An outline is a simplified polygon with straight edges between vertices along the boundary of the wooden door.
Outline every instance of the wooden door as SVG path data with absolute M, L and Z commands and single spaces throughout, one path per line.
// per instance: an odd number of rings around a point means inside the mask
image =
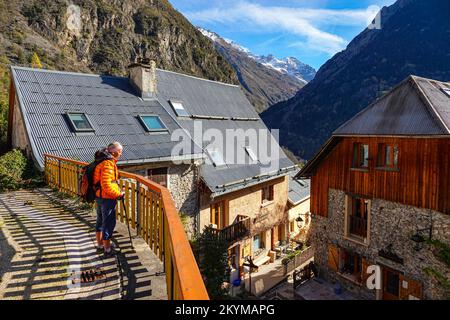
M 385 267 L 383 267 L 383 297 L 382 295 L 383 300 L 400 300 L 400 284 L 401 274 L 398 272 L 392 269 Z

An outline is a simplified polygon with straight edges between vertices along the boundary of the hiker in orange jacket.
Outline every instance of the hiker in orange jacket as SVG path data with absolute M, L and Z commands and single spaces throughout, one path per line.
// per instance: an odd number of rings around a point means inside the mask
M 96 192 L 97 212 L 96 236 L 98 249 L 104 248 L 105 255 L 109 255 L 115 253 L 113 248 L 111 246 L 111 239 L 116 223 L 116 211 L 117 199 L 123 198 L 124 193 L 120 188 L 118 184 L 119 175 L 116 163 L 122 154 L 123 148 L 119 142 L 113 142 L 105 149 L 100 152 L 105 152 L 108 158 L 96 166 L 93 177 L 93 184 L 98 187 Z

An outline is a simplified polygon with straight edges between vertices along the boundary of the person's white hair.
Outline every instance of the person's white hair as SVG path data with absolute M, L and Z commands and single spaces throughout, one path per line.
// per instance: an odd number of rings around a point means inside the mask
M 111 152 L 116 152 L 121 149 L 123 149 L 123 146 L 118 142 L 117 141 L 110 143 L 107 147 L 108 151 Z

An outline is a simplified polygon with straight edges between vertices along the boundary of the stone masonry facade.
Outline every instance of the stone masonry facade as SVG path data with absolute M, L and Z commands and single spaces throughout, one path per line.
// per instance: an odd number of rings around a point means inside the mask
M 448 299 L 448 292 L 433 275 L 429 275 L 425 270 L 431 268 L 437 271 L 449 281 L 450 277 L 450 269 L 441 261 L 435 255 L 436 250 L 434 246 L 426 242 L 417 247 L 417 243 L 411 240 L 411 236 L 418 230 L 429 228 L 431 224 L 430 215 L 432 219 L 432 239 L 446 244 L 450 244 L 450 217 L 437 211 L 430 210 L 387 201 L 380 199 L 371 199 L 369 225 L 369 234 L 368 243 L 363 244 L 349 239 L 344 234 L 345 226 L 346 194 L 342 191 L 330 189 L 328 196 L 328 217 L 312 215 L 311 240 L 315 250 L 315 261 L 319 266 L 321 275 L 334 282 L 338 282 L 345 288 L 358 294 L 361 298 L 370 299 L 376 299 L 376 290 L 368 290 L 365 284 L 359 284 L 346 278 L 332 270 L 328 264 L 328 245 L 332 244 L 355 253 L 374 264 L 388 267 L 400 272 L 405 276 L 422 284 L 422 295 L 424 299 Z M 403 259 L 403 264 L 379 256 L 379 250 L 389 248 L 392 252 Z M 423 236 L 428 237 L 427 231 Z
M 160 167 L 168 167 L 167 176 L 168 188 L 174 201 L 176 207 L 183 219 L 184 226 L 189 238 L 191 238 L 197 233 L 199 206 L 198 207 L 199 197 L 197 185 L 198 183 L 199 166 L 202 160 L 191 161 L 191 164 L 181 164 L 175 165 L 171 162 L 150 164 L 137 166 L 128 166 L 123 169 L 126 171 L 134 173 L 144 176 L 147 176 L 148 169 Z

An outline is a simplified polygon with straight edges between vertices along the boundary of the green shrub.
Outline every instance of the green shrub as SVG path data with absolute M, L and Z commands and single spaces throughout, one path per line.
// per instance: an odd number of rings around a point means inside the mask
M 3 191 L 12 189 L 16 189 L 20 187 L 23 177 L 25 171 L 27 167 L 27 159 L 20 150 L 12 150 L 0 157 L 0 191 Z

